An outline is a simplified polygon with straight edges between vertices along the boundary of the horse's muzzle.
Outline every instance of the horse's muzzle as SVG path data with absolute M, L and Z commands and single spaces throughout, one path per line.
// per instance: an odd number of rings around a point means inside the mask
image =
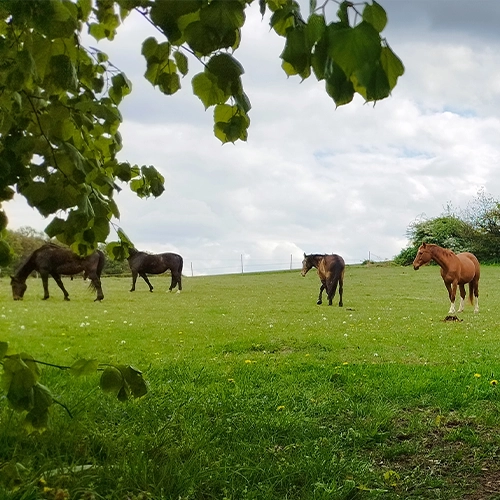
M 419 270 L 419 267 L 421 266 L 417 265 L 414 264 L 413 266 L 414 270 Z

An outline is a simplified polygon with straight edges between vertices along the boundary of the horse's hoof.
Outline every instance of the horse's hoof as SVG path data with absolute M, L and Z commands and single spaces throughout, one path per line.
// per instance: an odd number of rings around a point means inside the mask
M 133 292 L 136 291 L 134 290 L 136 289 L 132 289 L 128 291 Z
M 68 297 L 64 297 L 65 302 L 66 301 L 70 301 L 70 298 Z
M 321 305 L 322 303 L 321 299 L 320 301 L 319 299 L 317 302 L 317 305 Z
M 343 303 L 339 303 L 339 307 L 343 307 Z
M 42 301 L 43 300 L 47 300 L 50 298 L 48 297 L 43 297 Z

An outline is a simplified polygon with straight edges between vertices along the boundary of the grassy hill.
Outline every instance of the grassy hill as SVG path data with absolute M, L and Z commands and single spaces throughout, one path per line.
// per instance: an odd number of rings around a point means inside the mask
M 313 270 L 304 278 L 296 271 L 184 278 L 182 294 L 168 294 L 169 276 L 153 277 L 154 294 L 139 280 L 136 291 L 130 294 L 130 278 L 103 278 L 104 302 L 95 304 L 84 280 L 65 281 L 72 301 L 66 303 L 54 282 L 50 283 L 51 299 L 43 302 L 41 281 L 32 279 L 23 302 L 12 301 L 8 279 L 0 279 L 0 339 L 9 342 L 10 352 L 26 352 L 45 362 L 67 365 L 80 358 L 132 365 L 142 370 L 150 392 L 139 400 L 121 403 L 98 390 L 98 376 L 76 379 L 53 368 L 44 368 L 42 381 L 72 411 L 73 419 L 60 407 L 53 407 L 50 427 L 44 434 L 26 435 L 20 423 L 23 418 L 7 409 L 6 400 L 0 400 L 0 482 L 9 487 L 8 463 L 22 463 L 17 490 L 6 486 L 1 498 L 82 498 L 221 499 L 486 498 L 496 487 L 498 445 L 500 360 L 498 354 L 500 267 L 483 267 L 480 285 L 479 315 L 468 302 L 459 322 L 443 322 L 449 308 L 448 296 L 436 266 L 415 271 L 411 268 L 372 266 L 347 266 L 344 289 L 344 308 L 315 305 L 320 283 Z

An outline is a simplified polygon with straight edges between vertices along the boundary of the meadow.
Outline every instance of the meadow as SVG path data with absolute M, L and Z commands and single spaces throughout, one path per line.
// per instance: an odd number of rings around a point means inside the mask
M 68 366 L 78 359 L 96 358 L 101 363 L 127 363 L 142 371 L 150 392 L 140 399 L 121 402 L 99 390 L 99 375 L 74 378 L 64 371 L 44 366 L 42 381 L 71 411 L 72 419 L 61 406 L 53 405 L 49 429 L 42 433 L 27 433 L 21 424 L 22 416 L 9 410 L 5 398 L 0 399 L 0 498 L 15 499 L 206 500 L 281 499 L 475 499 L 500 498 L 500 382 L 498 343 L 500 296 L 500 268 L 482 266 L 478 315 L 468 301 L 459 321 L 444 321 L 450 304 L 437 266 L 426 266 L 417 272 L 408 266 L 374 265 L 346 267 L 343 307 L 316 304 L 319 281 L 313 269 L 304 279 L 295 271 L 184 278 L 182 293 L 167 293 L 170 277 L 151 277 L 154 293 L 139 279 L 136 292 L 130 293 L 131 278 L 103 278 L 104 301 L 98 304 L 82 279 L 64 279 L 72 301 L 64 302 L 59 288 L 50 280 L 51 299 L 43 302 L 41 281 L 30 279 L 24 301 L 13 302 L 8 277 L 0 278 L 0 341 L 9 342 L 9 353 L 27 352 L 40 361 Z M 7 473 L 17 463 L 18 479 Z

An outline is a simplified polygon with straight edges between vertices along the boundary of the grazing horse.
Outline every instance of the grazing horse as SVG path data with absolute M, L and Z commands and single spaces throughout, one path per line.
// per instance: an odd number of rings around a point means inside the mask
M 465 285 L 469 283 L 469 295 L 470 303 L 473 304 L 473 295 L 475 299 L 474 313 L 479 312 L 478 299 L 478 284 L 480 276 L 480 266 L 478 260 L 472 253 L 466 252 L 456 254 L 450 250 L 446 249 L 434 244 L 422 243 L 413 262 L 414 269 L 417 270 L 422 266 L 433 260 L 441 267 L 441 276 L 448 291 L 450 302 L 450 307 L 449 314 L 455 314 L 455 304 L 456 290 L 458 285 L 460 292 L 460 304 L 458 312 L 462 312 L 464 308 L 464 301 L 466 294 Z
M 44 245 L 33 252 L 11 278 L 11 285 L 14 300 L 22 300 L 25 292 L 27 288 L 26 281 L 29 275 L 34 271 L 39 272 L 41 277 L 44 291 L 43 301 L 49 298 L 48 281 L 49 275 L 53 277 L 57 284 L 64 294 L 64 300 L 69 301 L 69 295 L 61 279 L 61 275 L 72 275 L 84 272 L 84 277 L 88 277 L 91 281 L 91 287 L 96 290 L 97 294 L 95 301 L 101 301 L 104 297 L 101 285 L 100 277 L 105 263 L 105 258 L 104 253 L 98 250 L 92 254 L 86 257 L 80 257 L 68 249 L 52 243 Z
M 343 283 L 345 267 L 344 259 L 340 256 L 335 254 L 330 255 L 314 254 L 307 255 L 304 253 L 303 267 L 301 273 L 304 277 L 312 267 L 315 267 L 321 282 L 321 285 L 317 302 L 318 305 L 322 304 L 322 292 L 326 289 L 329 305 L 332 305 L 332 300 L 335 294 L 337 286 L 339 287 L 339 307 L 343 306 L 342 298 L 343 294 Z
M 150 292 L 153 292 L 153 287 L 148 278 L 146 273 L 155 274 L 161 274 L 169 270 L 171 271 L 171 284 L 169 290 L 170 291 L 178 285 L 178 294 L 182 289 L 182 280 L 183 259 L 180 255 L 173 253 L 152 254 L 145 252 L 139 251 L 134 248 L 130 248 L 128 260 L 132 275 L 132 285 L 131 292 L 135 291 L 136 282 L 138 275 L 142 277 L 149 287 Z

